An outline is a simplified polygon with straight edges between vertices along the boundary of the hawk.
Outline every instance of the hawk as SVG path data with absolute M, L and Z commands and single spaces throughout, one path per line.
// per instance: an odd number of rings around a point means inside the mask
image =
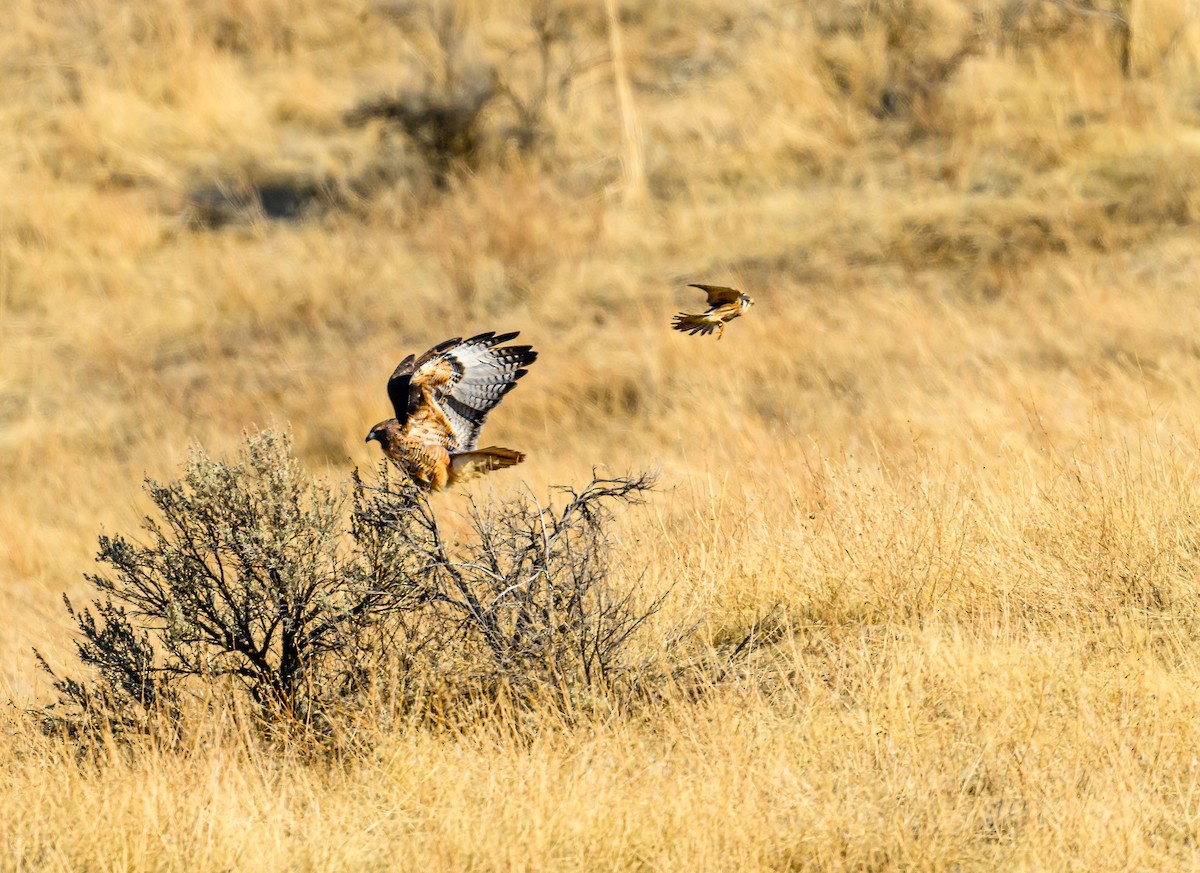
M 718 330 L 718 341 L 722 338 L 726 323 L 744 314 L 754 302 L 752 298 L 736 289 L 728 287 L 702 284 L 693 284 L 688 286 L 705 291 L 709 308 L 702 314 L 678 313 L 671 324 L 674 329 L 693 334 L 710 334 L 714 329 Z
M 499 334 L 488 332 L 465 340 L 456 337 L 436 345 L 417 358 L 410 354 L 396 367 L 386 386 L 396 415 L 373 426 L 365 440 L 379 442 L 385 456 L 422 487 L 437 491 L 471 477 L 520 463 L 526 457 L 519 451 L 493 446 L 477 448 L 478 435 L 486 417 L 538 357 L 529 345 L 499 346 L 518 336 L 518 332 Z

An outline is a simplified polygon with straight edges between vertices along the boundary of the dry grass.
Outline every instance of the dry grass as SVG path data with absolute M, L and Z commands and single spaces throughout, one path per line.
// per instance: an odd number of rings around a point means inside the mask
M 374 459 L 362 435 L 388 408 L 382 382 L 399 357 L 451 335 L 518 327 L 543 357 L 489 425 L 490 439 L 528 451 L 530 461 L 482 486 L 502 490 L 586 479 L 592 465 L 662 470 L 667 490 L 621 529 L 623 561 L 670 597 L 645 643 L 688 621 L 708 644 L 738 639 L 757 623 L 768 632 L 737 682 L 636 718 L 596 714 L 575 725 L 490 723 L 465 736 L 383 729 L 368 756 L 309 762 L 215 724 L 204 727 L 189 754 L 147 748 L 78 762 L 12 714 L 0 733 L 0 869 L 923 869 L 1163 869 L 1200 863 L 1199 705 L 1200 667 L 1200 310 L 1196 305 L 1200 195 L 1200 24 L 1184 0 L 1134 0 L 1130 76 L 1123 76 L 1106 17 L 1012 30 L 951 0 L 867 4 L 620 0 L 627 102 L 618 101 L 603 7 L 567 0 L 562 62 L 581 60 L 564 93 L 544 106 L 549 137 L 532 152 L 513 149 L 502 105 L 488 115 L 478 164 L 441 191 L 427 184 L 403 138 L 379 125 L 345 126 L 354 103 L 483 62 L 529 76 L 527 3 L 458 2 L 452 53 L 422 4 L 15 0 L 0 43 L 0 530 L 0 677 L 18 706 L 47 692 L 29 647 L 62 664 L 72 653 L 60 592 L 80 597 L 99 531 L 137 529 L 140 476 L 172 477 L 192 440 L 231 453 L 251 427 L 286 422 L 307 465 L 338 477 Z M 285 176 L 323 180 L 342 197 L 299 223 L 248 218 L 214 231 L 188 223 L 190 191 Z M 694 301 L 688 280 L 743 284 L 759 304 L 716 345 L 668 331 L 670 315 Z M 640 129 L 646 196 L 626 198 L 628 122 Z M 938 71 L 977 28 L 984 39 L 950 71 Z

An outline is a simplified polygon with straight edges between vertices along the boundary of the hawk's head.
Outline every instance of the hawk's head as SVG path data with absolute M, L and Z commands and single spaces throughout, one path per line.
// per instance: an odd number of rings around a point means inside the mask
M 383 449 L 387 449 L 393 435 L 393 427 L 398 423 L 394 418 L 380 422 L 373 426 L 366 437 L 365 442 L 378 441 Z

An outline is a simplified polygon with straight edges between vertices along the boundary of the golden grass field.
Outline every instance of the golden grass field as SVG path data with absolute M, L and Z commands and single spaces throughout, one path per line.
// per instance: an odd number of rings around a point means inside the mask
M 380 122 L 348 127 L 343 115 L 360 101 L 494 65 L 524 95 L 537 84 L 527 0 L 455 4 L 449 52 L 425 4 L 351 0 L 12 0 L 0 44 L 0 689 L 12 703 L 0 724 L 0 870 L 1159 870 L 1200 866 L 1200 232 L 1200 11 L 1184 0 L 1118 2 L 1131 27 L 1126 76 L 1110 18 L 1079 5 L 1032 2 L 1010 21 L 984 3 L 923 0 L 865 3 L 618 0 L 615 34 L 602 3 L 562 0 L 565 27 L 550 62 L 569 79 L 542 109 L 545 141 L 522 153 L 503 132 L 512 112 L 499 102 L 484 118 L 478 159 L 435 188 L 408 139 Z M 381 733 L 370 755 L 315 761 L 217 725 L 187 752 L 149 748 L 80 759 L 22 715 L 51 692 L 30 651 L 70 666 L 73 639 L 60 594 L 85 601 L 99 532 L 135 532 L 146 506 L 141 477 L 174 477 L 192 444 L 232 455 L 251 429 L 286 425 L 307 467 L 337 481 L 379 459 L 363 435 L 390 412 L 383 384 L 397 360 L 449 336 L 518 328 L 542 357 L 491 419 L 483 440 L 526 450 L 529 461 L 471 488 L 481 494 L 586 481 L 592 469 L 662 471 L 658 495 L 622 516 L 617 550 L 623 572 L 670 596 L 638 645 L 652 647 L 679 625 L 696 624 L 699 645 L 737 639 L 765 618 L 772 633 L 738 679 L 635 717 L 604 714 L 517 730 L 497 719 L 457 735 L 422 729 Z M 299 222 L 245 217 L 213 230 L 189 218 L 197 189 L 291 176 L 319 178 L 345 196 Z M 698 302 L 688 281 L 738 284 L 758 303 L 720 342 L 669 331 L 670 316 Z M 951 71 L 939 70 L 976 31 L 985 36 Z M 449 515 L 462 497 L 436 497 Z

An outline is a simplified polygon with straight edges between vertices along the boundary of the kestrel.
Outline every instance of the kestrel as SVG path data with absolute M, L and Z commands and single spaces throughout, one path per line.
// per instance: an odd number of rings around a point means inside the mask
M 411 354 L 397 366 L 386 386 L 396 415 L 373 426 L 365 441 L 378 441 L 386 457 L 422 487 L 435 491 L 480 474 L 518 464 L 526 457 L 519 451 L 493 446 L 477 448 L 478 435 L 486 417 L 538 357 L 529 345 L 497 347 L 519 335 L 515 332 L 498 335 L 490 331 L 468 339 L 454 338 L 432 348 L 416 359 Z
M 706 292 L 709 309 L 701 314 L 680 313 L 673 319 L 672 328 L 692 334 L 710 334 L 715 328 L 718 332 L 718 341 L 722 337 L 727 322 L 744 314 L 753 303 L 753 299 L 734 288 L 701 284 L 689 285 Z

